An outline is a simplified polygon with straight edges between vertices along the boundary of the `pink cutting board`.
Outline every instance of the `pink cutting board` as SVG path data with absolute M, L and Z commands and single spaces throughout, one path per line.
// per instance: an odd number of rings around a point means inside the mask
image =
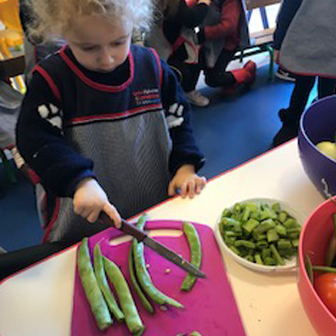
M 185 272 L 150 249 L 145 247 L 145 254 L 146 264 L 150 265 L 148 269 L 151 275 L 153 282 L 161 291 L 177 300 L 184 305 L 184 309 L 170 307 L 165 311 L 161 310 L 158 305 L 154 304 L 155 314 L 151 315 L 143 308 L 136 294 L 132 292 L 142 320 L 146 328 L 143 336 L 175 336 L 182 333 L 188 335 L 193 331 L 198 331 L 203 336 L 245 336 L 244 330 L 237 306 L 227 277 L 221 255 L 212 229 L 207 226 L 194 223 L 199 234 L 202 246 L 203 256 L 201 269 L 206 275 L 206 279 L 198 279 L 192 290 L 188 292 L 182 292 L 179 288 L 186 274 Z M 115 321 L 109 329 L 103 332 L 98 329 L 81 285 L 77 267 L 76 266 L 71 332 L 71 336 L 122 336 L 131 335 L 126 326 Z M 130 246 L 130 242 L 125 242 L 112 246 L 108 244 L 109 240 L 124 235 L 116 229 L 110 228 L 90 238 L 89 245 L 91 253 L 95 244 L 100 241 L 102 251 L 104 255 L 115 262 L 121 269 L 126 279 L 130 284 L 127 261 Z M 178 237 L 170 236 L 158 236 L 153 238 L 190 260 L 188 243 L 184 234 Z M 182 230 L 182 222 L 178 221 L 159 220 L 155 221 L 147 221 L 146 230 L 171 229 Z M 170 273 L 165 273 L 166 269 L 171 269 Z

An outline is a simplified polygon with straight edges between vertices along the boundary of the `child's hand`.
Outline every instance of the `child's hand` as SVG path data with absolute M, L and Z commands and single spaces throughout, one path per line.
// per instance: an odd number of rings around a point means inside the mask
M 113 220 L 114 224 L 117 228 L 121 228 L 121 217 L 116 209 L 109 201 L 106 194 L 96 180 L 92 178 L 88 178 L 81 181 L 77 187 L 74 196 L 73 200 L 74 208 L 75 213 L 85 218 L 88 222 L 92 223 L 96 222 L 99 216 L 100 212 L 104 212 Z
M 180 190 L 180 194 L 182 198 L 188 197 L 193 198 L 195 194 L 199 194 L 206 185 L 206 178 L 198 176 L 195 172 L 194 165 L 184 165 L 179 168 L 169 185 L 168 192 L 169 196 L 173 196 L 177 194 L 176 190 L 178 189 Z

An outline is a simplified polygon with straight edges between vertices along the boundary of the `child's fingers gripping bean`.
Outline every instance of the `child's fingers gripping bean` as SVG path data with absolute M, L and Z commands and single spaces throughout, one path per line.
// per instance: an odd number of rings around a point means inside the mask
M 190 260 L 191 264 L 198 268 L 200 268 L 202 260 L 202 252 L 200 239 L 196 229 L 191 223 L 186 222 L 184 223 L 183 224 L 183 228 L 185 235 L 186 233 L 188 244 L 189 242 L 190 256 Z M 181 286 L 181 290 L 186 291 L 187 291 L 191 290 L 194 284 L 197 279 L 197 277 L 189 273 L 185 278 Z
M 123 312 L 125 316 L 125 320 L 128 328 L 132 333 L 137 333 L 143 330 L 144 328 L 131 294 L 130 290 L 126 281 L 122 273 L 119 268 L 114 262 L 110 260 L 105 257 L 103 257 L 104 266 L 107 274 L 115 289 L 118 296 L 121 307 Z
M 101 290 L 109 308 L 112 313 L 119 322 L 124 320 L 124 314 L 120 309 L 118 305 L 110 288 L 107 280 L 104 268 L 103 259 L 99 244 L 96 244 L 94 248 L 94 270 L 100 290 Z
M 131 282 L 135 291 L 136 291 L 142 304 L 147 311 L 151 314 L 154 314 L 154 309 L 153 307 L 146 297 L 141 288 L 136 277 L 134 266 L 133 249 L 133 245 L 136 244 L 136 240 L 133 240 L 133 241 L 130 248 L 128 262 L 130 276 Z
M 79 273 L 86 296 L 91 308 L 92 312 L 95 317 L 99 330 L 106 330 L 113 322 L 109 311 L 103 296 L 99 288 L 93 269 L 89 252 L 88 243 L 88 239 L 84 238 L 81 243 L 79 247 L 78 256 L 78 267 Z

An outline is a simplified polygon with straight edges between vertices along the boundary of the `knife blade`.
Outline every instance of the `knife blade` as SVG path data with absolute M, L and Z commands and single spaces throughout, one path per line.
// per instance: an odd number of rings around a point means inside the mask
M 147 232 L 140 230 L 135 226 L 122 219 L 122 224 L 120 230 L 125 233 L 132 236 L 137 239 L 138 242 L 143 242 L 147 246 L 157 253 L 189 273 L 196 276 L 196 277 L 205 278 L 205 274 L 198 269 L 193 265 L 187 261 L 181 256 L 172 250 L 148 236 Z M 104 224 L 115 227 L 113 221 L 107 214 L 102 212 L 99 217 L 99 218 Z

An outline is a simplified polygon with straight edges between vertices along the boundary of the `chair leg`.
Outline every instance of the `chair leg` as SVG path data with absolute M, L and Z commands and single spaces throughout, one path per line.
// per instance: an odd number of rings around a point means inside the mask
M 5 174 L 7 178 L 10 183 L 13 183 L 17 182 L 17 179 L 14 171 L 13 168 L 8 160 L 6 155 L 5 153 L 1 148 L 0 150 L 0 158 L 1 158 L 5 173 Z
M 270 60 L 269 67 L 268 79 L 271 81 L 273 81 L 274 77 L 274 51 L 271 45 L 266 45 L 266 49 L 269 53 Z

